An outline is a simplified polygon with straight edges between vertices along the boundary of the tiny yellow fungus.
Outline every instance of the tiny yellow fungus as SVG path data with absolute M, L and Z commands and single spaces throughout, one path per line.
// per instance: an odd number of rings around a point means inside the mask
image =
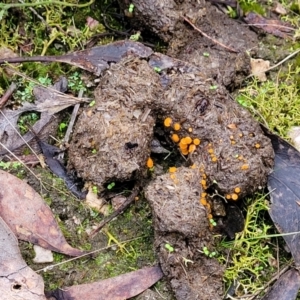
M 212 154 L 213 152 L 214 154 L 214 151 L 211 147 L 209 150 L 208 148 L 208 153 Z
M 210 143 L 209 142 L 208 147 L 212 147 L 212 144 Z
M 241 133 L 240 132 L 239 137 L 243 137 L 243 134 Z
M 147 166 L 148 168 L 152 168 L 154 165 L 153 160 L 149 157 L 147 160 Z
M 192 169 L 196 169 L 197 165 L 195 164 L 194 164 L 189 167 Z
M 237 192 L 237 194 L 241 192 L 241 189 L 238 187 L 237 186 L 234 190 L 236 194 Z
M 184 155 L 188 155 L 188 153 L 189 153 L 187 149 L 181 149 L 181 153 Z
M 239 155 L 238 159 L 241 160 L 243 160 L 243 156 L 241 155 Z
M 232 194 L 231 195 L 231 199 L 233 200 L 237 200 L 238 199 L 238 195 L 234 193 Z
M 187 144 L 191 144 L 192 142 L 192 141 L 191 137 L 185 137 L 185 139 L 184 137 L 185 141 Z
M 236 141 L 232 140 L 231 143 L 233 145 L 237 144 L 236 143 Z
M 224 197 L 228 200 L 231 199 L 231 195 L 229 194 L 228 194 Z
M 215 156 L 213 157 L 212 158 L 212 162 L 217 162 L 217 160 L 218 160 L 216 156 Z
M 198 145 L 200 145 L 200 141 L 201 143 L 200 139 L 196 138 L 194 139 L 193 140 L 193 144 Z
M 207 195 L 208 194 L 204 192 L 202 193 L 201 194 L 201 198 L 205 198 Z
M 259 149 L 261 147 L 259 143 L 256 143 L 255 146 L 256 149 Z
M 206 174 L 203 173 L 202 176 L 203 179 L 206 179 L 207 178 Z
M 164 126 L 166 127 L 170 127 L 172 123 L 172 119 L 169 117 L 167 117 L 164 121 Z
M 188 145 L 188 143 L 186 139 L 187 138 L 183 138 L 180 140 L 180 144 L 184 145 Z
M 212 219 L 213 218 L 212 214 L 208 214 L 208 219 Z
M 211 206 L 208 202 L 206 205 L 208 211 L 210 212 L 211 210 Z
M 207 202 L 205 198 L 201 198 L 200 201 L 201 204 L 205 206 L 207 205 Z
M 180 149 L 183 150 L 187 150 L 188 149 L 188 145 L 187 144 L 183 144 L 182 141 L 180 141 L 179 146 Z
M 180 130 L 181 126 L 179 123 L 175 123 L 173 127 L 175 131 L 176 129 L 176 131 Z
M 174 180 L 176 179 L 176 175 L 172 173 L 170 176 L 171 179 Z
M 138 201 L 139 199 L 139 197 L 137 195 L 134 199 L 136 200 L 134 201 Z
M 176 134 L 172 134 L 171 138 L 173 142 L 177 143 L 177 141 L 178 143 L 180 139 L 178 135 Z
M 189 133 L 193 132 L 193 130 L 190 126 L 190 128 L 188 128 L 188 132 L 191 132 Z
M 206 186 L 206 180 L 202 179 L 201 181 L 201 185 L 204 186 Z
M 254 136 L 253 133 L 250 133 L 249 136 L 252 137 Z
M 169 170 L 170 173 L 175 173 L 177 170 L 177 168 L 175 167 L 170 167 Z
M 196 145 L 192 144 L 189 146 L 188 152 L 191 153 L 193 153 L 196 149 Z
M 249 169 L 249 165 L 248 164 L 244 164 L 241 166 L 241 170 L 248 170 Z
M 232 141 L 234 139 L 233 135 L 231 135 L 230 138 Z

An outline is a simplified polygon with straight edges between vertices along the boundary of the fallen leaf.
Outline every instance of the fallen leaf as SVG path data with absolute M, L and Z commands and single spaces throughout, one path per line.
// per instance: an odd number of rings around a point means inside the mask
M 252 57 L 250 62 L 251 68 L 251 74 L 255 76 L 261 81 L 266 81 L 267 79 L 265 72 L 270 68 L 270 62 L 262 59 L 254 59 Z
M 285 39 L 292 38 L 287 34 L 292 32 L 296 29 L 292 27 L 292 25 L 286 22 L 283 22 L 279 20 L 273 20 L 267 19 L 255 13 L 251 12 L 250 11 L 244 19 L 245 22 L 251 26 L 259 29 L 265 32 L 273 35 Z
M 44 289 L 44 284 L 41 276 L 35 273 L 32 269 L 28 267 L 26 263 L 21 256 L 18 245 L 18 242 L 14 234 L 1 217 L 0 220 L 0 237 L 1 235 L 0 244 L 0 262 L 1 260 L 0 268 L 0 288 L 1 300 L 45 300 Z
M 299 272 L 295 269 L 292 269 L 282 274 L 270 290 L 261 300 L 295 300 L 297 297 L 300 286 L 300 276 Z
M 269 213 L 275 225 L 280 233 L 291 233 L 300 231 L 300 208 L 297 202 L 300 197 L 300 153 L 292 146 L 276 135 L 270 133 L 264 128 L 265 133 L 271 140 L 275 153 L 275 163 L 273 172 L 269 175 L 268 182 L 268 188 L 270 192 L 271 203 Z M 295 262 L 296 266 L 300 267 L 300 233 L 283 236 L 290 250 Z
M 291 139 L 295 147 L 299 152 L 300 150 L 300 126 L 294 126 L 291 128 L 290 129 L 287 134 L 288 134 L 288 135 Z
M 40 196 L 28 184 L 8 173 L 0 170 L 0 215 L 18 238 L 38 245 L 44 248 L 72 256 L 78 256 L 84 254 L 85 252 L 70 246 L 66 241 L 53 215 L 51 210 Z
M 105 45 L 101 46 L 94 47 L 89 49 L 71 53 L 69 54 L 58 56 L 45 56 L 23 57 L 11 58 L 0 59 L 0 65 L 6 62 L 13 63 L 34 61 L 47 62 L 61 62 L 70 64 L 93 73 L 98 76 L 105 70 L 109 67 L 109 63 L 114 62 L 119 62 L 123 58 L 129 56 L 133 56 L 143 58 L 148 58 L 153 52 L 150 48 L 145 46 L 141 43 L 127 40 L 123 41 L 119 41 Z
M 92 283 L 72 286 L 46 293 L 47 297 L 52 296 L 56 298 L 56 300 L 80 300 L 84 299 L 93 300 L 122 300 L 131 298 L 139 294 L 154 284 L 162 278 L 163 274 L 159 266 L 152 267 L 149 267 L 115 277 Z
M 62 92 L 67 90 L 67 79 L 62 77 L 59 81 L 55 83 L 53 87 L 49 88 L 45 88 L 40 86 L 36 86 L 33 91 L 34 95 L 36 99 L 35 103 L 29 103 L 25 102 L 24 105 L 17 110 L 13 110 L 5 108 L 1 111 L 0 118 L 0 142 L 12 151 L 21 147 L 25 144 L 24 140 L 28 143 L 33 139 L 34 135 L 30 132 L 26 133 L 22 140 L 17 124 L 19 118 L 24 112 L 33 111 L 41 112 L 40 118 L 32 127 L 37 134 L 44 129 L 47 125 L 51 123 L 53 118 L 53 113 L 54 114 L 68 107 L 87 100 L 68 96 L 62 93 Z M 7 153 L 7 151 L 0 146 L 0 155 Z

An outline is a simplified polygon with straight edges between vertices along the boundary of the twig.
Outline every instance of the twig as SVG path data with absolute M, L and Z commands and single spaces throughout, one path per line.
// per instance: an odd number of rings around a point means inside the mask
M 276 68 L 282 64 L 286 61 L 294 56 L 300 52 L 300 48 L 298 49 L 289 55 L 281 61 L 276 64 L 273 66 L 264 71 L 265 72 L 267 72 L 271 70 Z
M 199 32 L 205 37 L 212 41 L 216 44 L 217 44 L 231 52 L 238 53 L 240 52 L 236 50 L 227 46 L 216 40 L 212 38 L 202 31 L 191 22 L 190 20 L 183 16 L 184 20 L 190 24 L 195 30 Z
M 36 270 L 34 271 L 38 273 L 42 271 L 44 271 L 45 272 L 49 270 L 52 270 L 53 268 L 64 264 L 87 256 L 91 256 L 91 255 L 111 248 L 115 246 L 115 244 L 107 246 L 106 247 L 95 250 L 84 254 L 67 260 L 54 264 L 38 270 Z M 134 241 L 138 239 L 143 238 L 143 236 L 139 236 L 141 237 L 138 237 L 118 242 L 121 244 L 125 244 L 129 242 Z
M 13 82 L 4 94 L 0 99 L 0 110 L 8 100 L 16 88 L 17 87 L 15 83 Z
M 120 207 L 109 216 L 101 222 L 100 223 L 97 227 L 97 228 L 92 231 L 89 235 L 92 238 L 109 222 L 120 214 L 133 202 L 134 202 L 136 196 L 138 195 L 140 186 L 138 185 L 136 185 L 133 190 L 132 193 L 122 205 L 121 207 Z
M 80 105 L 81 104 L 76 104 L 73 109 L 72 116 L 71 114 L 71 119 L 68 126 L 63 142 L 66 143 L 68 143 L 75 121 Z M 78 94 L 78 96 L 80 99 L 83 95 L 83 89 L 81 89 Z M 63 152 L 59 154 L 59 158 L 62 159 L 64 158 L 64 152 Z

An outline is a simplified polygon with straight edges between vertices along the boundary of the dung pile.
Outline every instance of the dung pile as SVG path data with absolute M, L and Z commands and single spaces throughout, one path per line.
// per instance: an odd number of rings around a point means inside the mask
M 76 125 L 69 151 L 69 167 L 75 168 L 79 176 L 100 186 L 107 182 L 117 180 L 130 180 L 136 172 L 143 170 L 146 165 L 146 161 L 150 154 L 150 148 L 156 116 L 151 111 L 150 106 L 162 93 L 159 76 L 149 68 L 146 61 L 138 61 L 130 59 L 119 64 L 113 65 L 109 71 L 103 76 L 95 93 L 95 105 L 91 108 L 87 108 L 80 116 Z
M 212 187 L 228 199 L 236 199 L 253 192 L 265 185 L 268 175 L 272 169 L 274 153 L 270 141 L 262 132 L 258 123 L 252 118 L 248 112 L 230 98 L 225 89 L 208 80 L 196 71 L 183 73 L 169 67 L 170 71 L 161 73 L 161 77 L 149 66 L 147 62 L 139 59 L 128 59 L 112 66 L 110 70 L 104 75 L 95 93 L 96 104 L 91 108 L 87 108 L 81 115 L 77 123 L 70 147 L 69 158 L 69 167 L 75 168 L 79 176 L 100 186 L 109 181 L 116 180 L 130 180 L 135 171 L 142 171 L 145 167 L 147 158 L 150 153 L 150 145 L 153 133 L 153 127 L 158 114 L 165 120 L 166 133 L 178 146 L 179 151 L 192 163 L 202 168 L 207 177 L 207 182 L 205 188 Z
M 167 141 L 183 155 L 191 167 L 179 167 L 175 173 L 169 173 L 159 176 L 146 187 L 145 194 L 152 208 L 155 234 L 155 245 L 164 273 L 169 280 L 177 299 L 221 299 L 222 291 L 222 268 L 215 259 L 211 258 L 204 250 L 213 251 L 214 247 L 209 220 L 212 219 L 211 209 L 206 197 L 209 191 L 217 192 L 229 200 L 236 200 L 263 187 L 272 168 L 274 153 L 269 139 L 263 135 L 259 125 L 247 111 L 230 98 L 225 89 L 206 77 L 195 67 L 189 66 L 162 55 L 154 54 L 148 61 L 139 59 L 126 59 L 112 66 L 103 76 L 95 93 L 95 107 L 85 109 L 77 122 L 69 152 L 69 168 L 75 168 L 79 176 L 100 186 L 115 180 L 127 180 L 141 177 L 146 169 L 146 161 L 150 154 L 150 144 L 153 137 L 153 127 L 158 119 L 162 121 Z M 154 71 L 154 66 L 160 70 L 160 75 Z
M 219 264 L 216 259 L 203 255 L 203 248 L 214 249 L 212 234 L 210 230 L 206 210 L 199 201 L 203 191 L 199 181 L 201 174 L 199 168 L 189 168 L 181 167 L 174 173 L 167 173 L 157 178 L 146 188 L 145 195 L 149 202 L 152 208 L 155 233 L 155 246 L 162 269 L 164 273 L 167 277 L 177 299 L 199 299 L 203 300 L 220 299 L 223 293 L 222 288 L 222 283 L 223 269 Z

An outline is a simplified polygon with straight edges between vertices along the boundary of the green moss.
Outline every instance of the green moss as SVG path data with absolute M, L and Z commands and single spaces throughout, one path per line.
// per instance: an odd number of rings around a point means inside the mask
M 244 231 L 236 235 L 234 242 L 225 243 L 221 243 L 221 247 L 230 248 L 230 255 L 218 257 L 221 263 L 226 263 L 227 267 L 224 276 L 224 280 L 228 289 L 234 283 L 238 282 L 238 287 L 236 290 L 236 295 L 241 297 L 248 293 L 252 295 L 263 288 L 277 270 L 276 259 L 278 249 L 274 248 L 274 244 L 278 244 L 278 239 L 284 240 L 281 238 L 268 238 L 268 235 L 274 233 L 273 224 L 268 215 L 268 202 L 265 195 L 256 194 L 254 198 L 250 198 L 246 199 L 247 215 L 246 215 Z M 286 256 L 281 257 L 279 264 L 281 267 L 286 261 Z
M 290 66 L 288 74 L 283 75 L 278 82 L 268 80 L 268 81 L 261 83 L 255 80 L 245 88 L 239 91 L 237 99 L 238 102 L 249 109 L 255 115 L 258 120 L 269 127 L 274 132 L 284 138 L 288 138 L 287 133 L 291 127 L 300 124 L 300 112 L 299 108 L 300 104 L 300 97 L 298 84 L 298 80 L 300 71 L 300 67 L 292 68 Z
M 239 0 L 238 2 L 244 13 L 253 12 L 254 12 L 260 15 L 265 15 L 265 8 L 255 0 Z

